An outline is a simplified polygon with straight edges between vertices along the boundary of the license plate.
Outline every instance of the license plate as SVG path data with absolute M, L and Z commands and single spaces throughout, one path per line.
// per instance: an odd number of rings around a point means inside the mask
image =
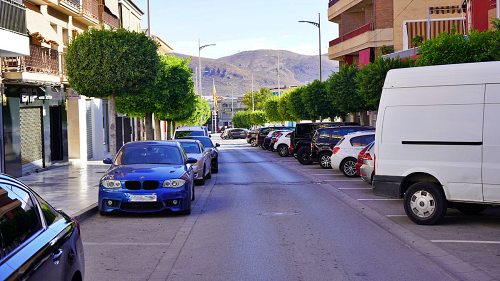
M 148 195 L 130 195 L 130 202 L 156 202 L 157 200 L 157 195 L 155 194 L 150 194 Z

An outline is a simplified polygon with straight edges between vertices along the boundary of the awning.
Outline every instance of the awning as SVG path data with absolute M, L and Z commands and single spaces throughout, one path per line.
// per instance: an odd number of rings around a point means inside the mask
M 112 14 L 118 18 L 119 18 L 119 11 L 118 4 L 118 0 L 105 0 L 105 5 L 109 10 Z
M 50 44 L 51 43 L 59 44 L 61 43 L 56 32 L 52 27 L 49 21 L 41 14 L 29 9 L 26 9 L 27 28 L 30 35 L 40 40 Z

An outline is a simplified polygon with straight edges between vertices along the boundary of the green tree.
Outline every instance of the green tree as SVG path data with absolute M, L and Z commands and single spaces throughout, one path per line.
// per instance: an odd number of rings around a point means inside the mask
M 114 31 L 102 29 L 91 29 L 74 38 L 69 45 L 65 58 L 68 77 L 71 87 L 81 94 L 90 97 L 109 98 L 110 113 L 109 126 L 110 151 L 113 156 L 116 152 L 116 121 L 115 98 L 125 93 L 133 93 L 142 92 L 153 83 L 157 75 L 159 62 L 156 43 L 141 33 L 132 32 L 122 29 Z
M 287 108 L 291 109 L 290 115 L 293 116 L 293 121 L 297 121 L 310 119 L 310 116 L 302 100 L 302 94 L 305 90 L 304 86 L 300 87 L 298 87 L 293 89 L 290 93 L 290 97 L 287 101 Z
M 250 111 L 240 111 L 236 113 L 235 113 L 232 119 L 233 126 L 237 128 L 249 128 L 251 127 L 250 122 Z
M 281 99 L 277 96 L 272 96 L 274 97 L 269 98 L 264 105 L 264 111 L 266 115 L 267 120 L 271 122 L 278 122 L 283 121 L 280 114 L 278 110 L 279 103 L 279 99 Z
M 437 37 L 423 43 L 420 47 L 420 55 L 417 61 L 420 66 L 464 63 L 500 60 L 500 30 L 480 32 L 472 31 L 468 37 L 461 34 L 453 33 L 455 34 L 442 33 Z
M 264 110 L 264 106 L 266 101 L 270 98 L 272 97 L 272 93 L 269 89 L 265 88 L 262 88 L 258 91 L 254 91 L 254 96 L 253 98 L 254 102 L 255 110 Z M 252 94 L 251 92 L 247 92 L 243 97 L 243 99 L 242 103 L 248 107 L 251 111 L 252 109 Z
M 263 125 L 269 120 L 267 120 L 265 112 L 261 110 L 255 110 L 257 111 L 250 112 L 250 125 L 253 126 L 259 125 Z
M 294 118 L 292 114 L 292 110 L 289 106 L 289 101 L 291 93 L 289 92 L 283 92 L 281 96 L 278 103 L 278 109 L 277 109 L 282 121 L 289 121 L 294 120 Z
M 388 71 L 392 69 L 403 68 L 414 66 L 414 61 L 410 60 L 392 59 L 385 59 L 377 58 L 374 62 L 365 66 L 361 69 L 358 72 L 355 79 L 358 94 L 364 101 L 366 106 L 362 106 L 361 103 L 359 108 L 366 110 L 376 110 L 379 104 L 383 86 Z
M 189 117 L 183 120 L 179 120 L 178 123 L 189 126 L 198 125 L 199 125 L 201 120 L 201 124 L 205 124 L 210 118 L 211 114 L 210 105 L 208 101 L 198 96 L 196 96 L 195 105 L 195 109 Z
M 304 87 L 303 91 L 301 92 L 301 96 L 302 102 L 309 116 L 314 120 L 319 119 L 323 119 L 331 116 L 334 111 L 331 105 L 330 99 L 326 90 L 325 83 L 318 80 L 316 80 Z
M 358 93 L 357 89 L 356 76 L 359 71 L 357 65 L 345 65 L 340 68 L 339 73 L 334 73 L 326 80 L 326 87 L 331 99 L 331 106 L 336 109 L 336 116 L 344 116 L 348 113 L 361 111 L 366 109 L 366 104 L 362 97 Z

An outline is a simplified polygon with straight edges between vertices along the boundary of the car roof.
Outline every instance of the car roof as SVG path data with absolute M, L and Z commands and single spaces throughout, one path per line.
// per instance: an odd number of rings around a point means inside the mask
M 175 130 L 177 131 L 201 131 L 205 130 L 204 127 L 200 126 L 183 126 L 185 127 L 180 127 Z
M 124 145 L 125 146 L 134 146 L 151 145 L 162 145 L 173 146 L 177 146 L 177 143 L 174 141 L 135 141 L 133 142 L 129 142 Z
M 200 143 L 200 141 L 195 139 L 189 139 L 179 138 L 181 139 L 176 139 L 177 142 L 182 143 Z
M 319 128 L 317 130 L 333 129 L 337 129 L 342 128 L 342 129 L 357 128 L 366 128 L 367 131 L 372 129 L 375 130 L 375 128 L 369 126 L 353 125 L 355 126 L 335 126 Z
M 346 135 L 345 136 L 345 137 L 349 137 L 350 138 L 364 135 L 368 135 L 375 134 L 375 131 L 373 130 L 369 130 L 367 131 L 359 131 L 350 133 Z

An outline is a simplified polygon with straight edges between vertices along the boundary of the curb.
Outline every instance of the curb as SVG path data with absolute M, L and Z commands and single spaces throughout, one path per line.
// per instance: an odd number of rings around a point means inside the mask
M 94 215 L 98 212 L 98 206 L 97 202 L 87 207 L 82 210 L 75 213 L 71 215 L 76 221 L 81 223 L 82 222 Z

